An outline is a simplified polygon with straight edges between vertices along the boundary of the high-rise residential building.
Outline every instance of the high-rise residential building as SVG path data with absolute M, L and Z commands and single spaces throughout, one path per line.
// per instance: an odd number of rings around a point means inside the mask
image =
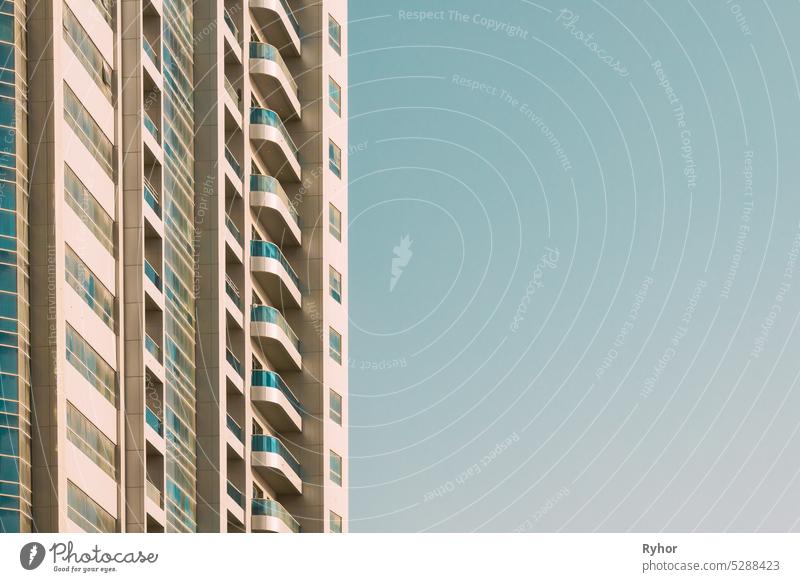
M 0 531 L 189 532 L 339 532 L 347 530 L 347 124 L 347 1 L 335 0 L 0 0 L 0 101 L 3 150 L 0 154 L 0 473 Z

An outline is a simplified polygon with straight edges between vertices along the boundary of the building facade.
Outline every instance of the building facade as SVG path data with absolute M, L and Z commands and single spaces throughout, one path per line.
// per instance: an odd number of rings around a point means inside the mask
M 185 532 L 338 532 L 347 530 L 347 199 L 346 0 L 0 0 L 0 27 L 3 152 L 0 161 L 0 218 L 4 218 L 0 259 L 0 531 Z

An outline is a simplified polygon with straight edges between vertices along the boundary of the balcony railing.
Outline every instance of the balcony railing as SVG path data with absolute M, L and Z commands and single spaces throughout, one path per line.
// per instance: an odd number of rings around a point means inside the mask
M 265 452 L 277 454 L 282 457 L 297 475 L 302 478 L 302 469 L 299 462 L 283 444 L 280 440 L 272 436 L 266 435 L 252 435 L 252 452 Z
M 147 179 L 145 179 L 143 187 L 144 195 L 144 199 L 146 203 L 150 206 L 157 216 L 161 217 L 161 209 L 158 196 L 156 193 L 156 191 Z
M 144 265 L 144 272 L 147 277 L 156 287 L 160 292 L 162 289 L 162 284 L 161 277 L 154 268 L 149 262 L 150 261 L 145 260 Z
M 273 371 L 255 369 L 252 371 L 251 380 L 252 386 L 257 387 L 262 387 L 273 388 L 281 391 L 297 412 L 302 415 L 302 408 L 299 401 L 279 374 Z
M 297 287 L 300 288 L 300 279 L 279 248 L 272 242 L 260 240 L 251 240 L 251 255 L 254 257 L 260 257 L 273 259 L 279 261 Z
M 238 28 L 234 22 L 232 17 L 228 9 L 224 7 L 224 12 L 223 17 L 225 22 L 232 33 L 237 40 L 237 42 L 240 41 L 239 32 Z
M 159 62 L 157 54 L 155 50 L 146 37 L 143 37 L 143 47 L 144 51 L 156 66 L 158 66 Z
M 298 93 L 298 87 L 293 77 L 284 60 L 276 47 L 266 43 L 256 42 L 250 42 L 249 54 L 250 58 L 259 58 L 268 60 L 277 63 L 289 82 L 296 97 Z
M 241 308 L 241 296 L 239 291 L 235 284 L 232 281 L 229 276 L 226 275 L 225 285 L 226 293 L 229 297 L 240 310 Z
M 259 305 L 252 306 L 251 318 L 253 322 L 270 323 L 277 325 L 284 331 L 297 350 L 300 351 L 300 341 L 283 316 L 278 310 L 271 306 Z
M 146 350 L 158 361 L 160 361 L 160 349 L 157 343 L 146 333 L 144 342 Z
M 252 515 L 257 516 L 275 517 L 279 519 L 288 526 L 290 530 L 296 533 L 300 533 L 300 525 L 288 511 L 279 503 L 272 499 L 262 499 L 253 499 L 251 505 L 252 511 Z
M 146 491 L 147 495 L 157 506 L 161 507 L 163 502 L 162 494 L 159 488 L 148 479 L 146 481 Z
M 300 222 L 299 212 L 290 201 L 279 181 L 271 176 L 254 174 L 250 176 L 250 188 L 251 192 L 267 192 L 277 195 L 285 203 L 294 222 L 299 226 Z
M 158 435 L 163 436 L 163 424 L 161 420 L 157 414 L 148 406 L 146 406 L 145 414 L 145 418 L 146 422 Z
M 237 105 L 241 102 L 241 97 L 239 92 L 225 76 L 224 82 L 225 88 L 229 95 Z
M 66 267 L 65 278 L 70 285 L 104 323 L 113 330 L 115 318 L 114 297 L 90 272 L 85 264 L 73 253 L 68 252 L 66 260 Z
M 105 212 L 94 197 L 69 167 L 65 165 L 65 174 L 64 174 L 66 198 L 69 205 L 82 221 L 112 255 L 114 254 L 113 230 L 113 222 L 109 215 Z
M 302 36 L 300 27 L 299 23 L 292 10 L 289 6 L 286 0 L 280 0 L 280 2 L 285 11 L 292 26 L 298 36 Z
M 226 145 L 225 150 L 225 158 L 230 164 L 233 168 L 237 176 L 241 179 L 243 179 L 243 175 L 242 171 L 241 166 L 234 155 Z
M 244 443 L 244 433 L 242 428 L 233 418 L 230 414 L 227 414 L 227 426 L 230 431 L 235 435 L 240 442 Z
M 106 22 L 111 26 L 113 22 L 112 8 L 114 5 L 113 0 L 93 0 L 94 4 L 100 12 Z
M 228 348 L 226 348 L 226 360 L 235 370 L 239 376 L 243 377 L 243 368 L 241 363 L 235 356 L 232 351 Z
M 277 128 L 288 144 L 290 149 L 296 157 L 298 154 L 298 149 L 285 127 L 278 114 L 269 109 L 256 107 L 252 107 L 250 114 L 250 124 L 266 125 L 272 127 Z
M 235 486 L 229 481 L 227 481 L 227 492 L 230 498 L 234 500 L 238 504 L 243 510 L 245 506 L 245 497 L 243 493 Z
M 83 337 L 76 332 L 73 327 L 67 324 L 66 345 L 66 358 L 84 378 L 110 402 L 116 407 L 117 401 L 117 393 L 118 379 L 116 373 L 86 341 Z
M 154 137 L 157 142 L 160 142 L 159 134 L 159 130 L 157 126 L 150 116 L 148 112 L 144 111 L 143 115 L 143 119 L 144 125 L 150 134 Z
M 226 214 L 225 222 L 228 230 L 233 234 L 236 241 L 241 245 L 243 242 L 242 236 L 240 231 L 230 216 Z

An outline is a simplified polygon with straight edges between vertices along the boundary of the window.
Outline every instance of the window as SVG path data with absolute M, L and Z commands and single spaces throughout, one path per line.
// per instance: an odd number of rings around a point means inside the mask
M 338 485 L 342 486 L 342 457 L 331 450 L 329 451 L 330 455 L 330 477 L 331 481 Z
M 341 88 L 339 84 L 329 77 L 329 106 L 337 115 L 341 116 Z
M 329 232 L 339 241 L 341 241 L 341 213 L 334 205 L 330 204 L 329 207 Z
M 116 478 L 115 463 L 115 444 L 109 439 L 75 407 L 68 401 L 67 406 L 67 438 L 71 442 L 112 478 Z
M 83 337 L 78 334 L 72 326 L 67 323 L 66 332 L 66 360 L 79 371 L 84 378 L 90 383 L 107 399 L 116 407 L 116 374 L 109 364 L 102 359 L 92 347 L 87 344 Z
M 339 23 L 329 14 L 329 43 L 332 48 L 338 53 L 336 54 L 341 54 L 341 27 Z
M 331 510 L 329 513 L 329 528 L 331 533 L 342 533 L 342 517 Z
M 64 168 L 65 190 L 65 197 L 68 204 L 76 214 L 80 217 L 82 221 L 110 253 L 114 254 L 113 233 L 113 221 L 94 197 L 69 166 L 65 164 Z
M 114 517 L 101 507 L 90 497 L 82 490 L 76 486 L 70 481 L 68 481 L 68 517 L 85 531 L 91 533 L 114 533 L 116 524 Z
M 329 280 L 330 294 L 337 302 L 341 303 L 342 299 L 342 281 L 341 274 L 337 270 L 330 266 L 329 267 Z
M 330 419 L 342 426 L 342 396 L 333 390 L 330 390 L 329 409 Z
M 338 363 L 341 364 L 342 360 L 342 336 L 332 328 L 329 328 L 329 353 L 331 358 Z
M 19 456 L 19 429 L 8 427 L 0 427 L 0 455 Z M 12 416 L 8 415 L 5 420 L 1 421 L 5 424 L 8 423 L 16 423 L 17 419 L 13 418 Z M 2 489 L 0 489 L 0 494 L 2 493 Z
M 329 167 L 336 176 L 341 178 L 341 149 L 331 140 L 329 140 Z
M 95 275 L 70 247 L 66 244 L 65 261 L 65 277 L 70 286 L 75 290 L 108 327 L 114 330 L 114 297 L 108 289 L 99 281 Z
M 113 0 L 93 0 L 95 5 L 101 13 L 108 24 L 112 25 L 113 21 L 112 10 L 113 4 Z
M 106 96 L 110 98 L 112 94 L 111 83 L 111 68 L 102 56 L 100 52 L 74 14 L 65 3 L 63 23 L 66 41 L 75 55 Z
M 92 154 L 105 171 L 109 177 L 113 177 L 113 147 L 111 142 L 71 89 L 64 82 L 64 105 L 65 119 L 81 141 Z

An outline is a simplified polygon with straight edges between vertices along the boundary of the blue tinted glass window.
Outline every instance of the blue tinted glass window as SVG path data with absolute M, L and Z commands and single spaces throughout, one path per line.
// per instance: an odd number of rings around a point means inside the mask
M 12 210 L 16 210 L 16 191 L 15 184 L 10 182 L 0 181 L 0 209 Z
M 17 382 L 18 380 L 17 376 L 13 376 L 5 374 L 0 374 L 0 399 L 17 400 L 18 398 Z
M 16 133 L 14 128 L 2 127 L 0 130 L 0 151 L 13 154 L 16 153 Z M 7 102 L 6 98 L 0 98 L 0 103 Z
M 0 345 L 12 346 L 13 347 L 18 347 L 18 334 L 14 333 L 4 332 L 0 332 Z
M 19 498 L 0 496 L 0 509 L 6 508 L 9 509 L 19 509 L 19 505 L 20 501 Z
M 10 45 L 0 44 L 0 66 L 7 69 L 11 69 L 12 78 L 13 80 L 14 58 L 14 46 Z
M 0 41 L 4 41 L 14 44 L 14 20 L 12 16 L 5 15 L 0 18 Z
M 13 99 L 2 97 L 4 98 L 0 98 L 0 124 L 10 126 L 15 125 L 15 103 Z M 2 54 L 2 45 L 0 45 L 0 54 Z
M 20 533 L 20 515 L 17 511 L 0 509 L 0 532 L 9 533 Z
M 0 264 L 0 290 L 12 292 L 16 292 L 17 276 L 17 271 L 15 267 L 10 265 Z
M 19 403 L 14 400 L 10 400 L 0 399 L 0 413 L 4 413 L 19 414 Z
M 15 457 L 10 457 L 0 456 L 0 480 L 19 482 L 19 460 Z
M 18 483 L 0 482 L 0 495 L 7 495 L 18 496 L 20 493 L 20 487 Z
M 17 429 L 2 427 L 0 430 L 0 454 L 3 454 L 15 456 L 19 456 L 19 433 Z
M 0 234 L 12 237 L 16 235 L 16 216 L 14 213 L 5 211 L 0 211 Z
M 0 346 L 0 370 L 5 373 L 18 373 L 18 352 L 16 348 Z
M 16 319 L 17 315 L 17 297 L 18 296 L 6 293 L 0 293 L 0 317 L 4 317 Z M 8 373 L 10 370 L 0 366 L 0 371 Z M 13 372 L 16 373 L 16 367 Z

